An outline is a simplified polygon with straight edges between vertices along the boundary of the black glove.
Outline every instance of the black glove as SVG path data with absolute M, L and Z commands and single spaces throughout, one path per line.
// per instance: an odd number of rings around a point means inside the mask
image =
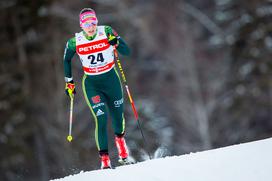
M 109 44 L 113 46 L 117 45 L 118 47 L 119 42 L 119 38 L 121 37 L 117 36 L 116 36 L 109 34 L 108 40 Z

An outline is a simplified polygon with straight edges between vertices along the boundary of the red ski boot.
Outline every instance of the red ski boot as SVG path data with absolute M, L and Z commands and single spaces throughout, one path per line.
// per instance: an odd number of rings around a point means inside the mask
M 124 137 L 117 137 L 116 135 L 115 139 L 115 143 L 118 151 L 119 158 L 118 162 L 123 165 L 130 164 L 132 163 L 128 160 L 129 153 Z
M 108 154 L 104 154 L 100 156 L 101 160 L 101 169 L 110 169 L 111 168 L 111 164 L 110 159 Z

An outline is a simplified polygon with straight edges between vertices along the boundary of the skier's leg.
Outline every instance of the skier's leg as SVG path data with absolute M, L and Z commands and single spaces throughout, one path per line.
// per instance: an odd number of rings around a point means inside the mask
M 100 154 L 100 155 L 105 154 L 108 152 L 108 146 L 107 125 L 107 119 L 106 104 L 104 95 L 100 92 L 94 89 L 93 90 L 92 82 L 87 80 L 89 79 L 88 78 L 85 74 L 82 81 L 82 87 L 84 94 L 85 99 L 88 105 L 89 106 L 95 121 L 95 138 L 98 150 L 99 150 Z
M 113 127 L 115 134 L 115 135 L 120 136 L 120 137 L 124 135 L 125 131 L 125 125 L 124 110 L 124 106 L 123 101 L 124 103 L 123 94 L 122 85 L 118 75 L 116 71 L 115 70 L 111 80 L 111 89 L 108 89 L 106 93 L 107 97 L 107 102 L 112 119 Z
M 129 153 L 125 140 L 124 136 L 125 134 L 125 123 L 124 114 L 123 97 L 121 96 L 117 96 L 116 98 L 110 101 L 113 104 L 109 104 L 109 108 L 112 118 L 112 124 L 114 129 L 115 135 L 115 142 L 120 160 L 118 160 L 124 162 L 123 160 L 127 159 Z
M 107 94 L 107 101 L 111 115 L 113 124 L 112 123 L 116 137 L 115 135 L 115 143 L 118 150 L 119 158 L 120 158 L 119 162 L 123 164 L 128 164 L 128 160 L 127 159 L 129 155 L 129 153 L 125 140 L 124 136 L 125 132 L 125 122 L 124 115 L 123 92 L 121 83 L 119 78 L 117 72 L 113 72 L 116 74 L 114 75 L 113 75 L 111 80 L 112 84 L 111 85 L 111 89 L 108 89 Z

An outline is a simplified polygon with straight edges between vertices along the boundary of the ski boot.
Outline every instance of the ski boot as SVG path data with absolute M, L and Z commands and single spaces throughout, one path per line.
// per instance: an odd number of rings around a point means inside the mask
M 118 162 L 122 165 L 126 165 L 134 163 L 128 159 L 129 155 L 129 151 L 126 144 L 125 140 L 123 136 L 121 137 L 116 136 L 115 138 L 115 142 L 118 152 L 119 159 Z
M 110 159 L 108 154 L 104 154 L 100 156 L 101 160 L 101 169 L 111 169 L 111 164 Z

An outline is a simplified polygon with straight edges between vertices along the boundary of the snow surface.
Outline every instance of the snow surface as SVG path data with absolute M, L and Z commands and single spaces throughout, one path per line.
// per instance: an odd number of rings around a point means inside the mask
M 272 166 L 272 138 L 267 139 L 243 144 L 241 144 L 222 148 L 206 151 L 179 156 L 175 156 L 150 160 L 131 165 L 118 167 L 115 169 L 88 171 L 90 172 L 83 172 L 76 175 L 70 176 L 60 179 L 56 179 L 53 181 L 272 181 L 272 176 L 271 172 Z

